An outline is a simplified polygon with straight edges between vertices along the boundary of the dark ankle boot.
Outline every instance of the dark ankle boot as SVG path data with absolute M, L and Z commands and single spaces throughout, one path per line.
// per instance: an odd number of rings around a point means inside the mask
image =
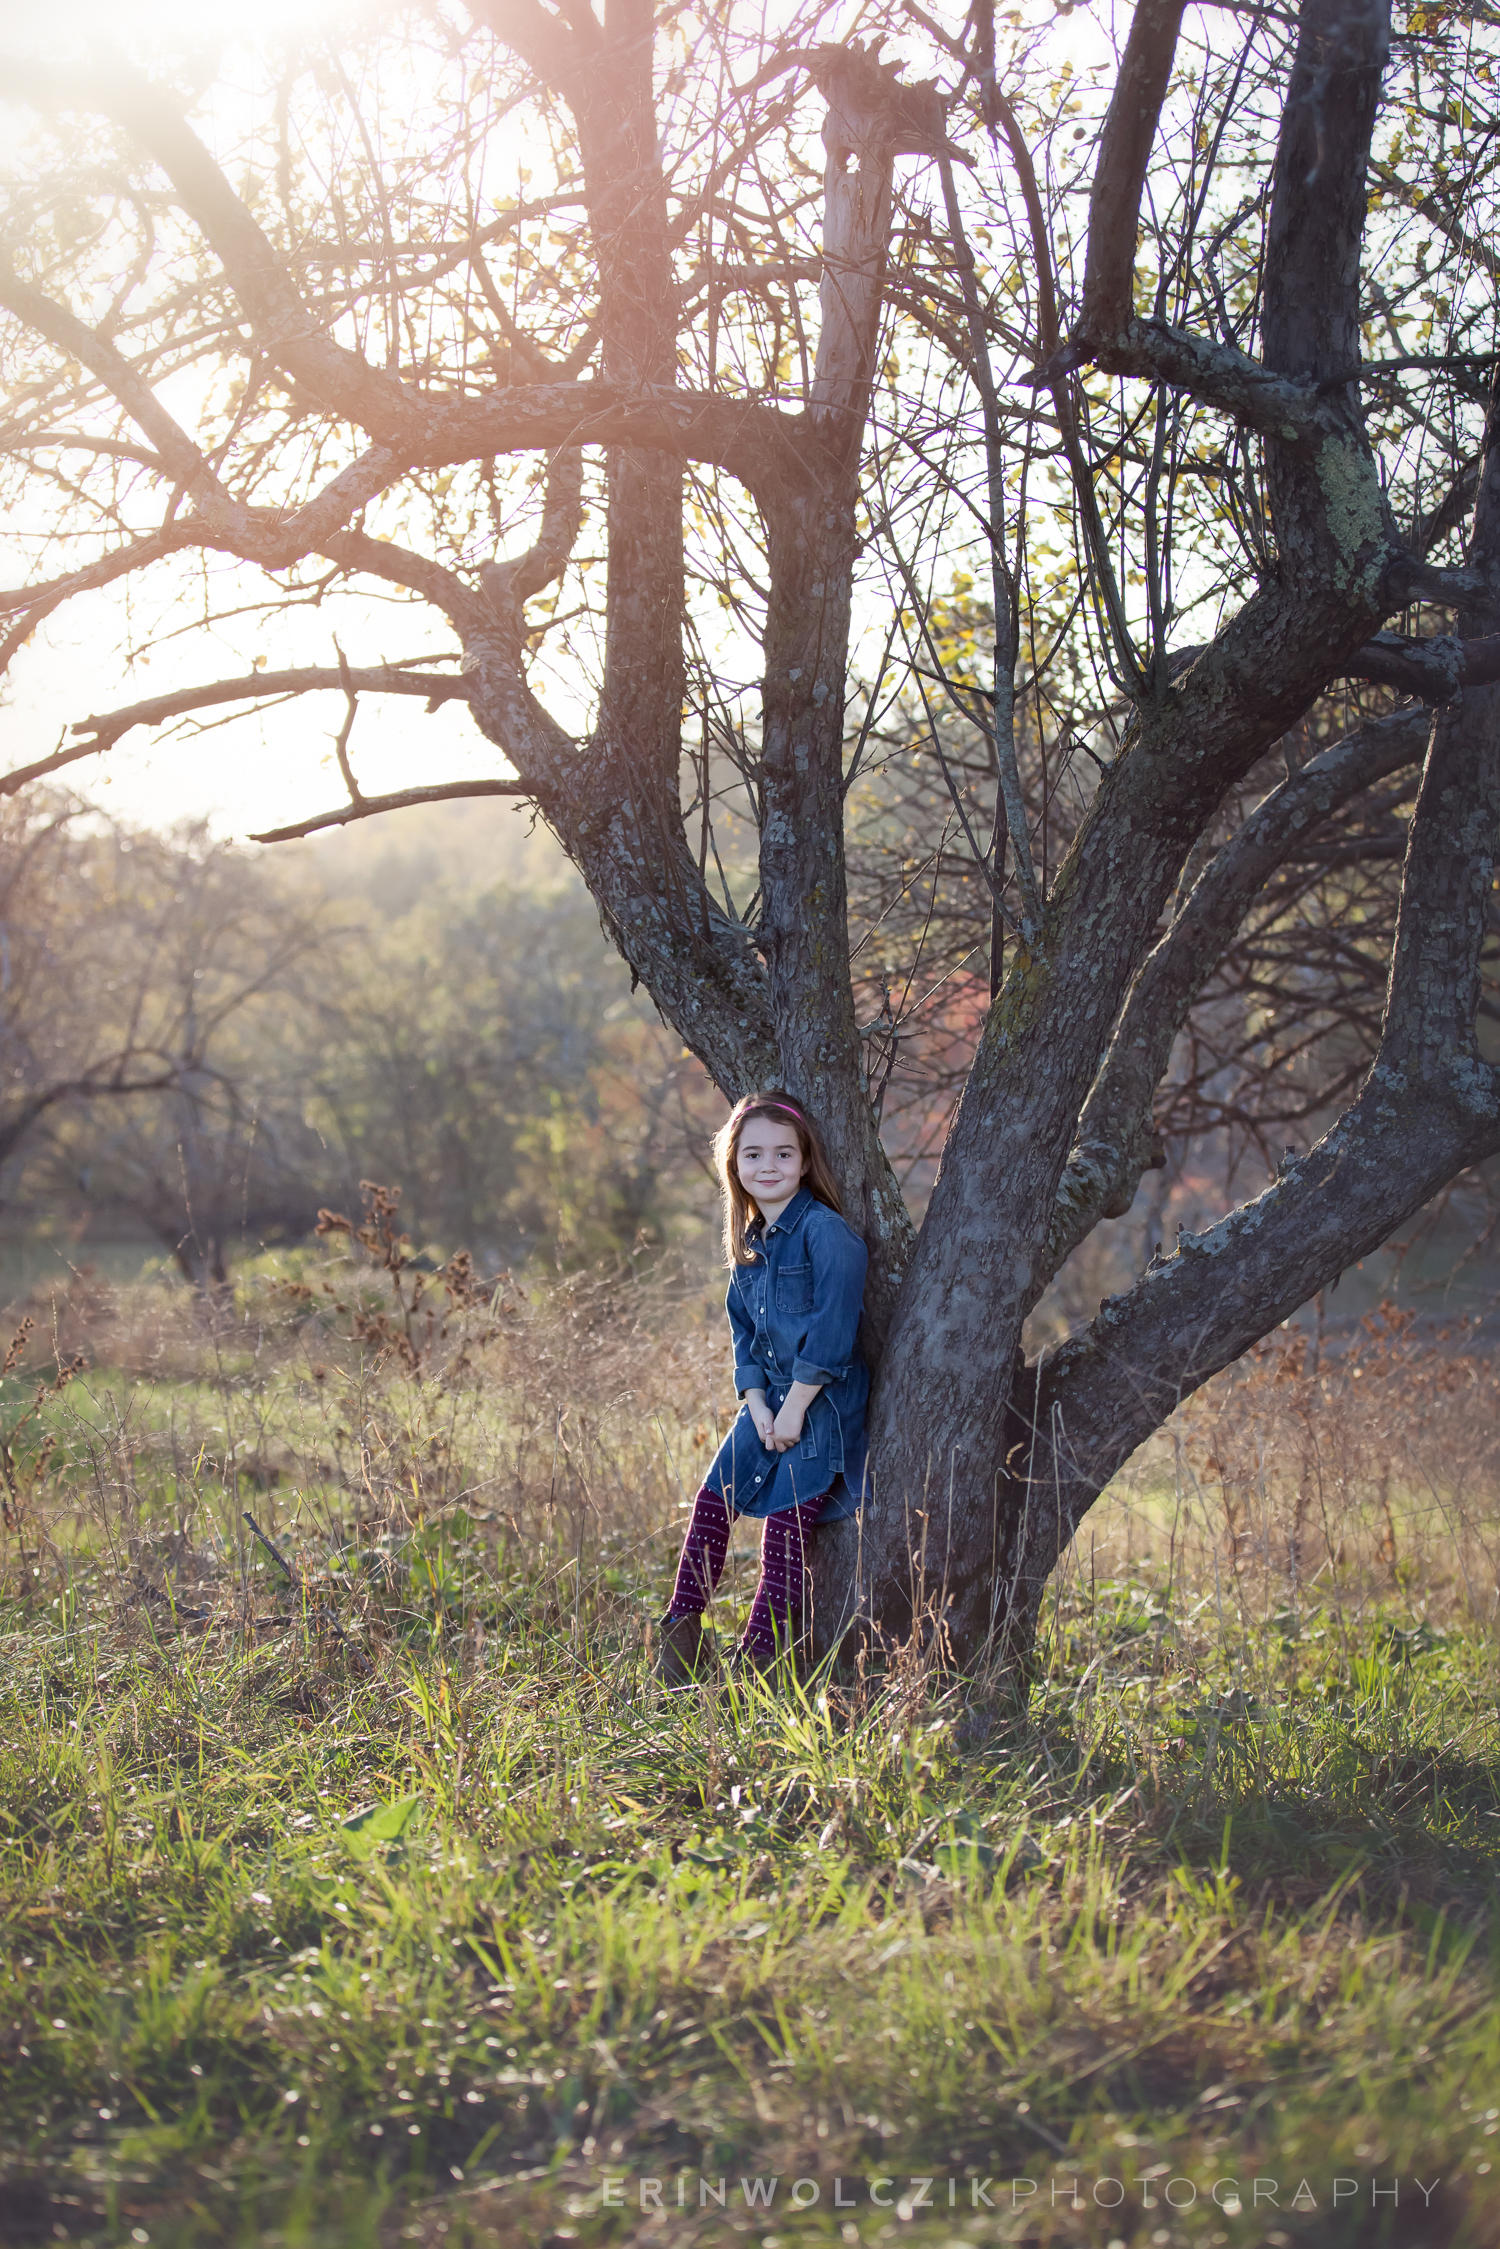
M 751 1675 L 766 1677 L 772 1675 L 786 1658 L 786 1651 L 758 1649 L 742 1642 L 734 1651 L 726 1667 L 731 1676 L 742 1680 Z
M 656 1675 L 669 1690 L 675 1691 L 691 1687 L 704 1670 L 711 1667 L 713 1650 L 712 1635 L 705 1631 L 700 1615 L 690 1614 L 679 1617 L 664 1616 L 657 1624 L 658 1650 L 654 1667 Z

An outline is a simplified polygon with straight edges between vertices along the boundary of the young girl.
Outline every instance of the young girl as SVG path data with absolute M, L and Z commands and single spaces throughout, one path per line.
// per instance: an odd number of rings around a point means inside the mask
M 715 1140 L 715 1154 L 724 1196 L 724 1249 L 731 1272 L 727 1302 L 741 1410 L 696 1497 L 669 1608 L 660 1625 L 659 1673 L 670 1688 L 690 1684 L 712 1645 L 701 1615 L 725 1565 L 732 1514 L 764 1519 L 760 1582 L 734 1665 L 764 1671 L 792 1642 L 800 1619 L 806 1534 L 815 1524 L 854 1514 L 865 1496 L 867 1371 L 854 1352 L 867 1262 L 866 1247 L 841 1216 L 837 1186 L 813 1124 L 802 1105 L 781 1091 L 742 1099 Z

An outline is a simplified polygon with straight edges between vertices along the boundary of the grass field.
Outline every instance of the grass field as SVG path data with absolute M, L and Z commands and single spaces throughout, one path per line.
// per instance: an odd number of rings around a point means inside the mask
M 722 1387 L 717 1331 L 687 1299 L 588 1282 L 498 1301 L 378 1272 L 348 1263 L 270 1269 L 211 1320 L 179 1300 L 74 1295 L 5 1381 L 7 1508 L 0 1641 L 0 2239 L 146 2243 L 602 2242 L 1475 2243 L 1500 2242 L 1500 2049 L 1494 1897 L 1500 1857 L 1491 1377 L 1473 1351 L 1386 1325 L 1322 1368 L 1288 1344 L 1204 1402 L 1091 1518 L 1062 1578 L 1025 1719 L 915 1661 L 850 1688 L 663 1695 L 649 1677 L 649 1637 Z M 747 1552 L 717 1618 L 727 1635 L 754 1576 Z M 44 1384 L 78 1348 L 91 1361 L 60 1391 Z

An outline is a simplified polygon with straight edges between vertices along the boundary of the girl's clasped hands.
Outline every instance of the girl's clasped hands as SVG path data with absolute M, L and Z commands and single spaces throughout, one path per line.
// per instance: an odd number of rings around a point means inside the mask
M 818 1393 L 819 1386 L 799 1382 L 793 1384 L 779 1413 L 773 1414 L 764 1391 L 746 1392 L 745 1402 L 761 1442 L 767 1451 L 778 1453 L 787 1452 L 801 1440 L 807 1407 Z

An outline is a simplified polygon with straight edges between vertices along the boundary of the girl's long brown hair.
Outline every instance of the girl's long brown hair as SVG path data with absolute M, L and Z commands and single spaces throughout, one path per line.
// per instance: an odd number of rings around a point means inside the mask
M 800 1186 L 808 1189 L 816 1199 L 842 1215 L 842 1204 L 838 1187 L 816 1127 L 802 1104 L 782 1089 L 772 1089 L 743 1098 L 736 1106 L 712 1144 L 723 1195 L 724 1217 L 723 1241 L 726 1264 L 747 1265 L 755 1261 L 747 1242 L 747 1227 L 762 1213 L 739 1179 L 737 1167 L 739 1140 L 747 1122 L 762 1115 L 780 1125 L 792 1124 L 804 1158 Z

